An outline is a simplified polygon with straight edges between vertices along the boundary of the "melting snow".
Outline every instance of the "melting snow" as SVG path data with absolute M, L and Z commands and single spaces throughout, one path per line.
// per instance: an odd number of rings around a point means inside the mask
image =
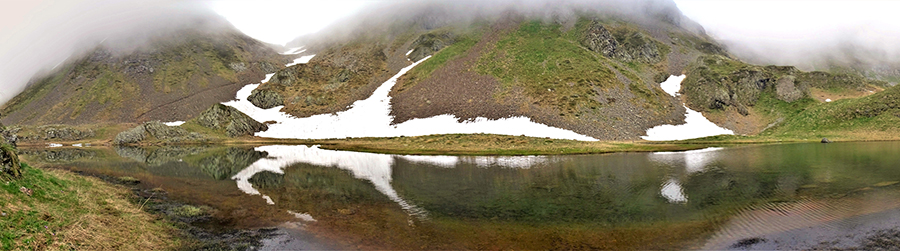
M 415 50 L 413 49 L 412 49 L 408 51 L 405 55 L 408 56 Z
M 296 59 L 291 63 L 284 65 L 287 67 L 288 67 L 299 64 L 305 64 L 309 62 L 315 55 L 308 55 L 306 56 L 302 56 Z
M 470 134 L 483 133 L 509 135 L 519 135 L 588 141 L 596 141 L 596 139 L 570 131 L 533 122 L 528 117 L 514 117 L 495 120 L 489 120 L 485 118 L 477 118 L 472 121 L 460 122 L 453 115 L 442 115 L 421 119 L 414 119 L 394 126 L 390 125 L 394 118 L 390 116 L 390 99 L 388 95 L 398 78 L 417 65 L 431 57 L 427 57 L 401 70 L 375 90 L 369 98 L 354 102 L 349 110 L 332 114 L 321 114 L 303 118 L 297 118 L 279 111 L 283 106 L 261 109 L 248 102 L 247 98 L 259 84 L 249 84 L 237 92 L 236 100 L 222 103 L 237 109 L 258 121 L 273 121 L 277 123 L 269 125 L 269 130 L 256 133 L 255 136 L 277 138 L 322 139 L 356 137 L 379 137 L 418 136 L 440 134 Z
M 733 135 L 733 131 L 720 127 L 707 119 L 699 112 L 693 110 L 683 105 L 686 110 L 685 119 L 685 123 L 678 125 L 662 125 L 651 128 L 647 130 L 647 136 L 640 137 L 645 140 L 656 141 L 683 140 L 688 139 L 699 138 L 724 134 Z M 677 93 L 681 86 L 681 81 L 684 81 L 685 75 L 679 76 L 670 76 L 667 80 L 660 84 L 662 89 L 674 97 L 678 96 Z
M 50 143 L 49 142 L 48 147 L 60 147 L 64 146 L 62 144 L 54 143 Z
M 284 55 L 293 55 L 302 53 L 306 51 L 307 50 L 303 48 L 305 47 L 300 46 L 302 47 L 296 47 L 292 48 L 285 52 L 279 54 Z
M 167 125 L 168 126 L 179 126 L 185 123 L 185 121 L 176 121 L 172 122 L 164 122 L 163 124 Z
M 825 102 L 832 102 L 832 100 L 830 99 L 826 99 Z

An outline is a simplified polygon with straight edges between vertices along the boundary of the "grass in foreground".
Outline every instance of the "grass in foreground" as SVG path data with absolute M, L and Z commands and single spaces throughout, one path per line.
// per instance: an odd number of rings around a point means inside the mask
M 68 172 L 56 170 L 41 170 L 25 166 L 23 179 L 0 183 L 0 244 L 0 250 L 142 250 L 168 250 L 177 248 L 181 242 L 176 237 L 176 230 L 169 224 L 144 211 L 129 201 L 130 191 L 122 187 L 111 185 L 92 177 L 82 177 Z M 22 186 L 33 192 L 30 196 L 19 190 Z

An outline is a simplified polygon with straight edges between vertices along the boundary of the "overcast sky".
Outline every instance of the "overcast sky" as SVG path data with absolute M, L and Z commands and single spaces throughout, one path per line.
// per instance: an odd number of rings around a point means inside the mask
M 96 43 L 106 37 L 141 29 L 191 11 L 213 11 L 223 16 L 237 28 L 250 36 L 269 43 L 284 44 L 298 36 L 320 30 L 335 21 L 363 9 L 374 1 L 356 0 L 309 1 L 301 0 L 257 0 L 253 1 L 219 0 L 0 0 L 0 66 L 0 102 L 4 102 L 19 92 L 30 78 L 41 69 L 50 69 L 86 44 Z M 873 55 L 888 58 L 897 58 L 900 54 L 900 17 L 896 12 L 900 7 L 900 1 L 872 1 L 752 0 L 674 0 L 685 15 L 703 25 L 710 34 L 741 50 L 740 55 L 755 55 L 768 63 L 797 64 L 823 53 L 832 52 L 839 45 L 876 51 Z

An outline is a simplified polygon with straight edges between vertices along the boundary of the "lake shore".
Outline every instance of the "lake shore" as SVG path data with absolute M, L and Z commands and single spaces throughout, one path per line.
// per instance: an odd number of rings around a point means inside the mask
M 819 142 L 823 138 L 815 137 L 786 137 L 725 135 L 678 141 L 583 141 L 487 134 L 448 134 L 411 137 L 359 138 L 310 140 L 304 139 L 278 139 L 246 136 L 237 138 L 219 137 L 213 136 L 211 140 L 182 142 L 175 144 L 150 141 L 144 142 L 139 146 L 182 145 L 201 145 L 206 144 L 229 145 L 320 145 L 323 149 L 392 154 L 415 155 L 491 155 L 505 156 L 526 155 L 553 155 L 596 154 L 620 152 L 682 151 L 733 145 L 751 145 Z M 112 139 L 104 138 L 92 138 L 80 140 L 59 141 L 45 140 L 19 142 L 20 146 L 27 147 L 54 146 L 65 147 L 108 146 L 112 145 Z M 900 140 L 898 136 L 848 133 L 840 137 L 828 137 L 832 142 L 894 141 Z

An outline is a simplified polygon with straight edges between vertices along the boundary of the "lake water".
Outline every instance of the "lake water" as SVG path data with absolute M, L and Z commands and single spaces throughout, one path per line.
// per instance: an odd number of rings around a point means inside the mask
M 134 177 L 142 181 L 140 186 L 165 190 L 171 199 L 211 207 L 213 217 L 203 225 L 227 228 L 255 228 L 276 226 L 294 231 L 269 242 L 267 248 L 289 247 L 291 242 L 327 243 L 329 248 L 398 249 L 749 249 L 870 248 L 900 244 L 900 142 L 874 142 L 870 143 L 800 144 L 712 148 L 685 152 L 604 154 L 600 155 L 491 157 L 403 156 L 326 150 L 305 146 L 190 146 L 142 148 L 130 147 L 51 148 L 23 149 L 23 158 L 34 165 L 62 168 L 93 174 Z

